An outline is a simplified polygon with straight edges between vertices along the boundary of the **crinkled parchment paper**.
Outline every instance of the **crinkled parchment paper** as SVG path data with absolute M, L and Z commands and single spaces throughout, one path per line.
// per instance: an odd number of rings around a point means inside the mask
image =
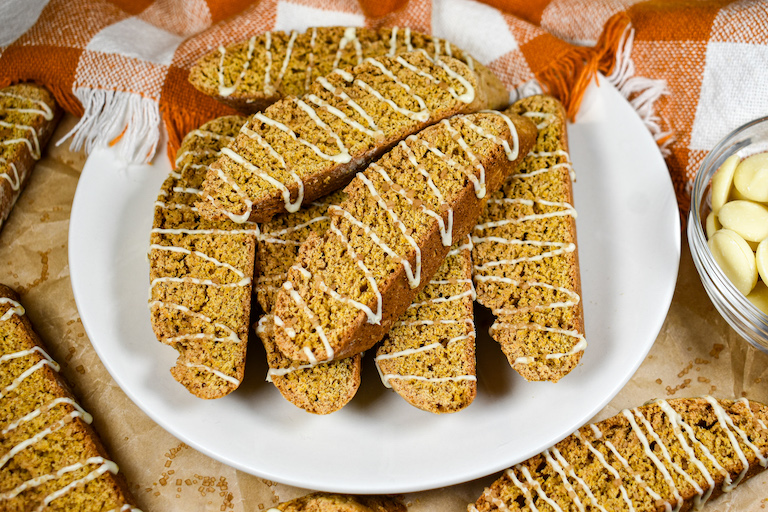
M 262 511 L 279 502 L 308 492 L 242 473 L 195 451 L 159 427 L 125 396 L 101 364 L 85 333 L 78 314 L 70 286 L 67 247 L 70 208 L 85 156 L 51 144 L 45 157 L 38 163 L 30 182 L 0 234 L 0 281 L 19 291 L 30 318 L 83 404 L 95 416 L 94 424 L 126 476 L 142 509 L 146 512 L 181 511 Z M 768 404 L 768 356 L 748 346 L 723 320 L 705 295 L 684 240 L 681 266 L 672 306 L 653 349 L 629 383 L 594 420 L 610 417 L 622 409 L 642 404 L 651 399 L 709 394 L 723 398 L 744 396 Z M 486 478 L 446 488 L 404 495 L 411 512 L 461 512 L 499 475 L 491 475 Z M 751 512 L 768 508 L 768 471 L 739 487 L 736 491 L 708 504 L 704 510 Z M 70 129 L 76 120 L 68 115 L 53 138 L 54 142 Z M 558 385 L 568 386 L 567 376 Z

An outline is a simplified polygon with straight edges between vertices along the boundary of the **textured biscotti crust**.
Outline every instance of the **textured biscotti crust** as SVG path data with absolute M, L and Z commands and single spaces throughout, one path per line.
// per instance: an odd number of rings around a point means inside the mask
M 687 511 L 732 489 L 742 481 L 765 469 L 768 464 L 768 406 L 743 399 L 735 401 L 704 398 L 657 400 L 638 408 L 626 410 L 612 418 L 582 428 L 553 447 L 509 469 L 467 509 L 471 512 L 542 510 L 554 510 L 554 504 L 564 510 L 572 510 L 577 503 L 589 510 L 625 510 L 634 508 L 637 512 Z
M 328 414 L 339 410 L 353 398 L 360 386 L 362 356 L 358 354 L 344 359 L 313 365 L 289 359 L 282 354 L 274 342 L 273 335 L 274 324 L 272 315 L 264 315 L 260 320 L 256 330 L 266 350 L 269 369 L 267 379 L 273 383 L 287 401 L 311 413 L 318 414 Z
M 32 84 L 19 84 L 0 89 L 0 230 L 26 184 L 36 161 L 40 159 L 43 151 L 61 116 L 62 111 L 57 105 L 52 94 L 43 87 Z
M 416 50 L 423 50 L 429 55 L 435 57 L 443 55 L 459 59 L 475 72 L 489 98 L 488 108 L 502 108 L 508 104 L 508 91 L 495 75 L 465 52 L 444 40 L 399 27 L 375 29 L 350 27 L 314 27 L 303 33 L 277 31 L 264 33 L 226 47 L 220 47 L 201 58 L 190 71 L 189 81 L 198 90 L 243 112 L 251 114 L 262 110 L 285 96 L 303 96 L 315 79 L 329 74 L 335 69 L 350 69 L 370 57 L 392 56 Z
M 223 150 L 221 158 L 210 167 L 205 181 L 200 210 L 206 218 L 264 222 L 279 213 L 297 211 L 301 204 L 329 194 L 347 184 L 355 172 L 385 152 L 405 137 L 454 114 L 477 111 L 487 106 L 487 97 L 478 86 L 475 74 L 463 63 L 448 56 L 435 60 L 422 52 L 412 52 L 401 56 L 367 59 L 350 72 L 339 70 L 316 80 L 303 98 L 287 97 L 252 117 L 232 144 Z
M 132 510 L 133 501 L 124 478 L 90 425 L 92 418 L 75 400 L 69 388 L 59 374 L 59 366 L 48 354 L 34 331 L 16 294 L 8 287 L 0 285 L 0 444 L 0 510 L 8 511 L 57 510 L 75 510 L 83 512 L 114 510 L 126 505 L 125 510 Z
M 370 495 L 347 495 L 316 492 L 290 501 L 281 503 L 266 512 L 406 512 L 408 508 L 398 499 L 393 497 Z
M 583 313 L 571 176 L 564 108 L 554 97 L 540 95 L 519 100 L 509 109 L 514 113 L 530 117 L 540 128 L 536 143 L 517 171 L 489 201 L 483 214 L 473 230 L 475 277 L 479 302 L 492 310 L 497 319 L 489 332 L 499 342 L 512 367 L 526 379 L 557 381 L 577 366 L 586 345 Z
M 378 347 L 375 361 L 383 383 L 392 388 L 407 401 L 420 409 L 435 413 L 449 413 L 458 411 L 468 406 L 476 396 L 475 330 L 473 309 L 474 289 L 472 281 L 471 239 L 467 237 L 463 243 L 452 248 L 436 273 L 414 301 L 395 323 Z
M 536 132 L 533 123 L 522 117 L 490 112 L 451 118 L 408 138 L 354 179 L 345 191 L 349 197 L 340 206 L 328 208 L 332 216 L 330 229 L 323 238 L 311 234 L 304 244 L 278 296 L 275 312 L 275 338 L 280 350 L 290 358 L 308 361 L 347 357 L 366 350 L 384 336 L 434 274 L 453 244 L 465 237 L 482 211 L 487 196 L 498 188 L 511 170 L 508 162 L 522 159 L 532 146 Z
M 220 148 L 235 136 L 246 119 L 238 116 L 229 116 L 210 121 L 186 136 L 178 152 L 176 163 L 177 167 L 164 182 L 155 205 L 155 213 L 150 245 L 150 305 L 152 326 L 158 339 L 179 351 L 178 363 L 171 370 L 172 375 L 192 393 L 201 398 L 218 398 L 236 389 L 243 377 L 250 316 L 250 307 L 257 227 L 253 225 L 239 225 L 229 221 L 212 221 L 202 218 L 194 206 L 208 166 L 216 157 Z

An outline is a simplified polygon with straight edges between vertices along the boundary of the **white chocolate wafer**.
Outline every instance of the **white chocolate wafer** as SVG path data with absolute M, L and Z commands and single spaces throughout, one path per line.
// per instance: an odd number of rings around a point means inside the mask
M 711 200 L 712 210 L 716 215 L 728 199 L 732 186 L 735 171 L 739 161 L 739 156 L 734 154 L 724 162 L 712 178 L 711 185 Z
M 708 240 L 708 245 L 716 262 L 730 280 L 742 294 L 748 295 L 757 282 L 758 273 L 754 255 L 745 240 L 734 231 L 727 229 L 720 229 Z
M 732 230 L 736 232 L 747 241 L 759 242 L 768 237 L 768 207 L 751 201 L 739 200 L 734 201 L 730 201 L 723 205 L 718 214 L 718 219 L 724 228 Z
M 733 177 L 733 181 L 736 189 L 744 196 L 749 199 L 760 202 L 768 202 L 768 153 L 759 153 L 746 158 L 739 163 L 735 170 Z

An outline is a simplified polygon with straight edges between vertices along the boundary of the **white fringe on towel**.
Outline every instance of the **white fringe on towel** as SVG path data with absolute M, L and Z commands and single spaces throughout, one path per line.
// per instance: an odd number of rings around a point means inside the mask
M 84 107 L 84 115 L 68 134 L 55 144 L 60 145 L 71 136 L 71 148 L 76 151 L 84 148 L 89 154 L 98 145 L 107 146 L 120 136 L 115 145 L 121 160 L 131 163 L 148 163 L 153 158 L 159 141 L 161 118 L 157 101 L 134 93 L 88 88 L 76 88 L 73 92 Z
M 666 81 L 662 79 L 652 79 L 635 76 L 635 67 L 631 57 L 632 46 L 635 32 L 629 25 L 625 30 L 616 53 L 616 62 L 613 72 L 607 78 L 629 102 L 636 111 L 657 142 L 673 133 L 669 131 L 663 133 L 659 118 L 654 112 L 654 104 L 662 96 L 669 93 Z M 662 156 L 667 157 L 672 153 L 669 147 L 674 141 L 674 137 L 670 137 L 659 145 Z

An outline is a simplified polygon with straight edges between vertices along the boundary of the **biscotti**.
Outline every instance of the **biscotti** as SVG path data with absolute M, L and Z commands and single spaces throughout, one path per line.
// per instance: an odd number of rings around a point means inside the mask
M 52 94 L 43 87 L 32 84 L 17 84 L 0 90 L 0 230 L 26 184 L 36 161 L 41 158 L 42 153 L 60 118 L 61 110 L 57 105 Z
M 332 204 L 340 204 L 345 198 L 345 193 L 341 190 L 307 204 L 295 213 L 278 215 L 270 221 L 260 225 L 256 255 L 256 279 L 254 291 L 260 306 L 267 313 L 272 312 L 276 301 L 277 294 L 297 256 L 301 245 L 312 231 L 321 235 L 325 233 L 331 221 L 327 211 Z
M 509 469 L 481 495 L 476 504 L 468 507 L 469 512 L 540 510 L 633 510 L 640 512 L 687 511 L 731 490 L 741 482 L 765 469 L 768 464 L 768 406 L 743 399 L 733 401 L 704 398 L 657 400 L 638 408 L 623 411 L 615 417 L 582 428 L 553 447 Z
M 531 149 L 536 133 L 535 125 L 526 118 L 494 112 L 454 116 L 408 138 L 354 179 L 346 189 L 347 198 L 340 206 L 331 206 L 328 211 L 332 217 L 329 230 L 322 238 L 313 234 L 302 245 L 299 255 L 279 293 L 275 310 L 275 341 L 282 352 L 290 358 L 313 362 L 346 357 L 366 350 L 383 337 L 435 273 L 453 244 L 465 238 L 483 209 L 487 195 L 497 190 L 512 168 Z
M 452 248 L 436 273 L 415 300 L 394 324 L 377 349 L 375 361 L 383 382 L 387 387 L 391 387 L 408 402 L 418 408 L 435 413 L 449 413 L 458 411 L 466 407 L 474 400 L 476 393 L 475 330 L 473 309 L 474 291 L 472 280 L 471 241 L 468 236 L 464 242 Z
M 360 386 L 361 374 L 361 354 L 325 363 L 309 364 L 292 360 L 284 356 L 277 347 L 273 338 L 273 315 L 266 314 L 260 319 L 256 330 L 265 348 L 269 367 L 267 380 L 273 383 L 287 401 L 311 413 L 318 414 L 328 414 L 339 410 L 353 398 Z
M 33 329 L 17 296 L 10 288 L 0 285 L 0 443 L 0 511 L 71 510 L 90 512 L 113 510 L 135 511 L 134 502 L 124 478 L 91 427 L 92 417 L 77 402 L 59 374 L 60 367 L 47 352 Z
M 287 97 L 252 117 L 232 144 L 222 150 L 222 157 L 209 168 L 204 185 L 203 201 L 198 205 L 207 218 L 263 222 L 282 212 L 296 212 L 303 203 L 326 195 L 344 186 L 359 169 L 385 152 L 403 138 L 454 114 L 477 111 L 488 106 L 487 95 L 467 65 L 450 57 L 432 58 L 424 52 L 412 52 L 394 57 L 369 58 L 349 71 L 337 69 L 326 76 L 317 79 L 302 98 Z
M 500 108 L 507 105 L 509 95 L 503 84 L 486 68 L 469 55 L 447 41 L 404 28 L 313 27 L 302 33 L 277 31 L 264 33 L 225 47 L 221 46 L 199 59 L 190 71 L 189 81 L 198 90 L 245 113 L 255 113 L 286 96 L 303 96 L 314 80 L 330 73 L 335 69 L 350 69 L 370 57 L 393 56 L 416 50 L 424 50 L 427 54 L 436 58 L 443 55 L 456 58 L 466 63 L 489 93 L 489 108 Z
M 158 339 L 178 350 L 179 356 L 175 367 L 171 369 L 172 376 L 195 395 L 202 398 L 218 398 L 236 389 L 243 378 L 248 335 L 257 226 L 252 224 L 241 225 L 228 221 L 212 221 L 202 218 L 194 204 L 199 199 L 200 187 L 208 166 L 216 157 L 220 148 L 235 136 L 246 119 L 236 115 L 210 121 L 185 137 L 177 155 L 176 166 L 162 186 L 155 208 L 149 255 L 150 265 L 150 304 L 152 327 Z
M 254 290 L 260 305 L 267 314 L 260 319 L 256 330 L 266 350 L 269 368 L 267 377 L 287 400 L 301 408 L 315 414 L 328 414 L 341 408 L 351 400 L 359 388 L 361 369 L 361 354 L 340 360 L 312 365 L 289 359 L 281 353 L 274 342 L 272 313 L 280 286 L 286 280 L 288 271 L 295 260 L 301 244 L 312 231 L 323 235 L 331 221 L 326 212 L 330 205 L 341 203 L 345 195 L 342 190 L 307 205 L 296 213 L 279 215 L 267 223 L 262 224 L 256 255 L 257 282 Z
M 498 341 L 511 366 L 529 381 L 557 381 L 573 369 L 578 363 L 586 346 L 580 280 L 571 175 L 572 169 L 569 157 L 564 110 L 556 98 L 540 95 L 523 99 L 515 103 L 509 110 L 519 115 L 528 116 L 538 124 L 539 133 L 533 150 L 499 192 L 492 195 L 484 212 L 473 231 L 475 276 L 478 302 L 491 309 L 496 319 L 490 331 L 492 337 Z
M 407 508 L 400 500 L 394 497 L 371 495 L 347 495 L 316 492 L 305 496 L 281 503 L 265 512 L 406 512 Z

